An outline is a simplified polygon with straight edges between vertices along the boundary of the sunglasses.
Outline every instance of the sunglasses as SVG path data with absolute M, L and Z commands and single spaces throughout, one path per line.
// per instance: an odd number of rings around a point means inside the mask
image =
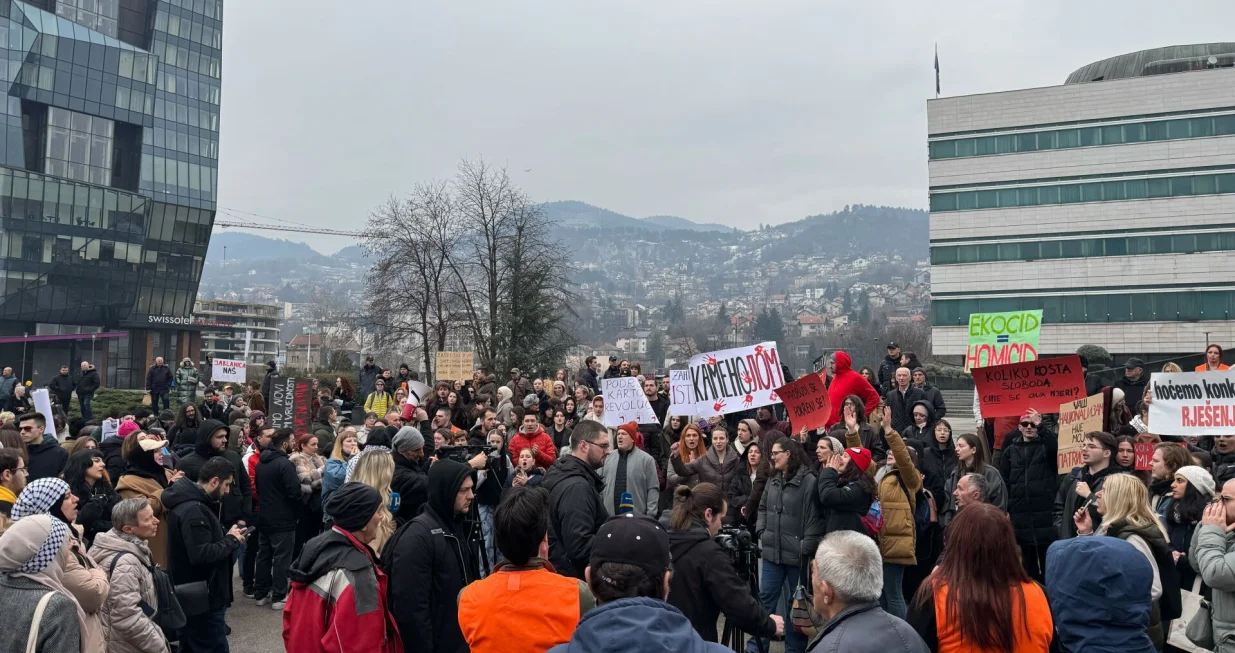
M 1022 427 L 1037 428 L 1037 425 L 1031 422 L 1021 422 L 1020 425 Z

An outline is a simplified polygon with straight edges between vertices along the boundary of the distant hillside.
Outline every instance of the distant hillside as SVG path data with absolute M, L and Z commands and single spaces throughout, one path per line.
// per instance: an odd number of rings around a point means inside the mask
M 763 252 L 764 260 L 783 261 L 798 255 L 835 255 L 860 254 L 872 252 L 898 252 L 909 259 L 922 259 L 928 257 L 929 229 L 929 215 L 927 211 L 893 207 L 852 205 L 841 211 L 829 214 L 810 216 L 798 221 L 772 226 L 769 230 L 786 236 L 766 246 Z
M 207 261 L 222 261 L 226 250 L 227 261 L 246 261 L 290 258 L 305 259 L 315 259 L 321 255 L 304 243 L 280 239 L 274 239 L 248 233 L 232 231 L 215 232 L 212 236 L 207 254 Z
M 331 256 L 336 259 L 357 263 L 364 263 L 367 257 L 367 253 L 362 245 L 351 245 L 338 251 Z
M 651 231 L 675 230 L 732 232 L 732 228 L 716 224 L 700 224 L 687 219 L 675 216 L 659 215 L 640 219 L 574 200 L 543 203 L 541 207 L 549 218 L 563 226 L 627 230 L 633 229 Z

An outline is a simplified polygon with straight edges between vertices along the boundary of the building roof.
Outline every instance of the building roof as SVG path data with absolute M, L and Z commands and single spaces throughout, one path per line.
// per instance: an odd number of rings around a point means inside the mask
M 323 343 L 323 336 L 320 334 L 298 334 L 289 342 L 288 347 L 305 347 L 310 346 L 317 347 L 321 347 Z
M 1230 67 L 1235 65 L 1235 43 L 1230 42 L 1171 46 L 1149 49 L 1108 58 L 1084 66 L 1069 75 L 1065 83 L 1072 84 L 1206 69 L 1213 67 Z M 1214 62 L 1209 61 L 1214 56 Z

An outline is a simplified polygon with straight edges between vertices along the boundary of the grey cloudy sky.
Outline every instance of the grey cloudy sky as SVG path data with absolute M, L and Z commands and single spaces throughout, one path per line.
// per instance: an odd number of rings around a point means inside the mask
M 220 206 L 325 227 L 358 230 L 373 207 L 419 181 L 450 176 L 461 158 L 480 156 L 507 167 L 535 200 L 576 199 L 631 215 L 671 214 L 745 228 L 787 221 L 857 203 L 926 207 L 925 100 L 934 95 L 933 44 L 938 41 L 945 96 L 1060 84 L 1071 71 L 1091 61 L 1142 48 L 1234 39 L 1235 5 L 1221 0 L 1187 2 L 1030 0 L 836 3 L 819 0 L 736 1 L 464 0 L 417 2 L 390 0 L 320 4 L 289 0 L 236 0 L 225 6 Z M 268 233 L 332 251 L 348 243 L 339 239 Z

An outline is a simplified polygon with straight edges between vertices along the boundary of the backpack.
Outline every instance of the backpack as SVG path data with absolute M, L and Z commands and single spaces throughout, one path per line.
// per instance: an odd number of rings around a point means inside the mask
M 913 512 L 916 534 L 919 539 L 927 536 L 926 532 L 930 528 L 931 524 L 929 499 L 924 489 L 919 489 L 912 497 L 902 478 L 897 473 L 897 480 L 906 496 L 913 502 L 914 509 Z
M 177 598 L 169 575 L 156 565 L 150 566 L 140 563 L 151 573 L 156 595 L 156 601 L 159 609 L 149 605 L 144 599 L 140 600 L 139 606 L 144 614 L 158 624 L 170 641 L 178 641 L 178 631 L 187 624 L 187 619 Z M 109 582 L 119 559 L 124 555 L 133 555 L 129 552 L 123 551 L 117 553 L 113 558 L 109 567 L 108 576 Z
M 883 526 L 883 519 L 880 502 L 877 498 L 871 504 L 867 514 L 860 519 L 867 532 L 873 538 L 877 538 Z

